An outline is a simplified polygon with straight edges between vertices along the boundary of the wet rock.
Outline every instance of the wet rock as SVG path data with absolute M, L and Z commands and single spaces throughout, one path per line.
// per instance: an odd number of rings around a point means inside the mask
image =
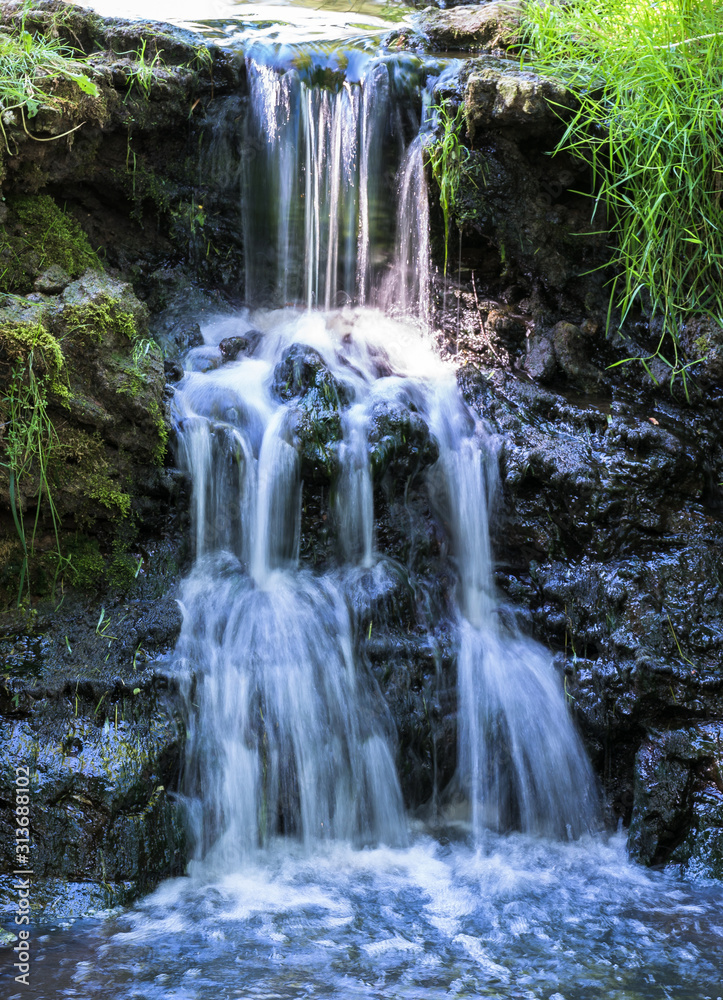
M 242 336 L 235 336 L 226 338 L 219 343 L 219 348 L 222 356 L 223 364 L 236 360 L 240 354 L 249 356 L 253 354 L 262 339 L 262 335 L 259 331 L 253 330 L 249 330 Z
M 600 381 L 601 376 L 598 370 L 589 363 L 590 345 L 589 339 L 580 328 L 570 322 L 559 322 L 553 329 L 550 336 L 554 347 L 556 359 L 560 367 L 570 379 L 583 383 Z
M 723 878 L 723 723 L 717 722 L 650 734 L 635 757 L 635 796 L 629 838 L 631 853 L 647 864 L 677 863 L 689 874 Z
M 598 382 L 596 392 L 560 394 L 497 371 L 481 378 L 471 367 L 459 375 L 467 398 L 502 437 L 502 497 L 494 531 L 498 584 L 516 605 L 525 609 L 534 634 L 556 654 L 571 704 L 605 788 L 610 819 L 629 823 L 635 806 L 634 848 L 647 862 L 690 862 L 698 873 L 716 873 L 717 793 L 708 783 L 699 784 L 698 769 L 710 766 L 688 749 L 679 753 L 658 745 L 660 734 L 694 727 L 723 716 L 723 595 L 718 564 L 723 545 L 723 521 L 705 469 L 721 467 L 717 444 L 721 418 L 715 409 L 676 404 L 671 398 L 643 401 L 621 388 Z M 654 760 L 644 786 L 636 782 L 636 758 L 650 744 Z M 542 368 L 556 351 L 551 339 L 534 341 L 526 368 L 537 349 Z M 555 380 L 562 375 L 555 358 Z M 587 336 L 577 329 L 571 337 Z
M 228 305 L 218 293 L 208 293 L 197 287 L 180 269 L 162 268 L 153 273 L 149 279 L 150 289 L 146 302 L 152 312 L 149 332 L 161 347 L 166 358 L 180 360 L 192 349 L 204 345 L 201 323 L 229 311 Z
M 168 383 L 177 383 L 183 378 L 184 370 L 179 361 L 164 361 L 164 373 Z
M 274 370 L 272 390 L 281 400 L 286 401 L 302 396 L 312 405 L 325 409 L 338 409 L 350 402 L 351 394 L 350 389 L 334 376 L 326 366 L 322 357 L 315 349 L 302 344 L 293 344 L 286 352 Z
M 542 336 L 535 338 L 531 345 L 525 361 L 525 369 L 532 377 L 543 383 L 551 382 L 558 370 L 554 346 L 549 337 Z
M 374 477 L 379 480 L 387 474 L 397 483 L 403 484 L 437 460 L 439 453 L 438 445 L 431 435 L 427 424 L 419 414 L 402 403 L 382 401 L 373 409 L 369 432 L 370 460 Z
M 314 399 L 306 396 L 303 403 L 292 416 L 292 428 L 296 445 L 299 450 L 301 476 L 305 483 L 319 485 L 332 483 L 339 471 L 339 446 L 342 436 L 342 425 L 338 410 L 314 406 Z
M 184 837 L 177 811 L 168 794 L 177 781 L 181 734 L 167 702 L 145 684 L 122 690 L 107 684 L 103 692 L 78 684 L 52 690 L 35 689 L 28 698 L 17 691 L 0 716 L 4 752 L 0 768 L 0 786 L 7 801 L 12 794 L 16 767 L 28 767 L 32 808 L 32 836 L 31 863 L 38 892 L 33 901 L 34 917 L 46 898 L 44 880 L 61 880 L 55 906 L 66 891 L 64 882 L 105 885 L 107 903 L 124 902 L 155 885 L 162 878 L 183 871 Z M 0 849 L 4 870 L 11 871 L 13 864 L 10 815 L 5 812 L 0 822 L 3 845 Z
M 556 375 L 563 374 L 572 382 L 581 386 L 594 385 L 602 381 L 603 377 L 599 369 L 590 363 L 591 343 L 590 337 L 574 324 L 564 321 L 555 325 L 552 330 L 534 337 L 529 346 L 529 350 L 525 363 L 525 368 L 530 375 L 544 383 L 552 382 Z
M 48 915 L 72 916 L 78 892 L 88 905 L 126 903 L 164 877 L 182 872 L 185 856 L 183 825 L 171 794 L 177 786 L 184 730 L 179 718 L 175 683 L 150 664 L 173 647 L 181 626 L 181 613 L 175 600 L 142 600 L 89 606 L 71 593 L 61 607 L 39 605 L 35 612 L 17 611 L 0 615 L 0 737 L 4 750 L 0 764 L 0 796 L 10 798 L 16 766 L 29 767 L 32 802 L 32 866 L 37 880 L 33 906 Z M 11 838 L 6 837 L 0 855 L 9 866 Z M 0 820 L 0 832 L 8 833 L 9 819 L 6 813 Z
M 523 5 L 519 0 L 493 0 L 479 5 L 459 4 L 444 10 L 429 9 L 411 19 L 414 26 L 427 40 L 430 47 L 437 50 L 498 50 L 514 43 Z
M 493 308 L 488 311 L 485 326 L 486 330 L 496 343 L 508 353 L 514 355 L 520 353 L 524 348 L 527 327 L 524 318 L 507 310 L 498 308 Z

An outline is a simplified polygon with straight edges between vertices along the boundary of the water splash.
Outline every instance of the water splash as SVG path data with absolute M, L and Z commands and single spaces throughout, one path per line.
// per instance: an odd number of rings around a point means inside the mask
M 280 831 L 308 840 L 331 837 L 398 843 L 405 835 L 400 793 L 394 769 L 394 736 L 380 692 L 355 660 L 350 579 L 376 564 L 369 430 L 379 410 L 408 412 L 435 442 L 440 455 L 426 477 L 431 501 L 449 532 L 459 582 L 449 608 L 457 646 L 459 710 L 459 760 L 456 788 L 468 801 L 475 836 L 488 827 L 573 837 L 595 824 L 596 806 L 592 775 L 547 652 L 501 621 L 493 583 L 489 514 L 496 487 L 495 441 L 461 400 L 452 368 L 442 363 L 417 328 L 366 308 L 328 314 L 290 310 L 246 316 L 259 332 L 252 354 L 203 373 L 189 372 L 177 390 L 175 407 L 183 458 L 193 478 L 195 535 L 199 561 L 182 594 L 186 618 L 176 656 L 200 678 L 192 694 L 187 790 L 200 855 L 212 848 L 227 862 L 234 850 L 248 851 Z M 342 433 L 324 446 L 336 476 L 329 516 L 337 535 L 338 566 L 318 575 L 301 567 L 299 557 L 302 493 L 299 427 L 311 417 L 305 392 L 317 405 L 330 406 Z M 210 346 L 219 341 L 233 320 L 205 329 Z M 215 356 L 213 346 L 195 352 L 209 366 Z

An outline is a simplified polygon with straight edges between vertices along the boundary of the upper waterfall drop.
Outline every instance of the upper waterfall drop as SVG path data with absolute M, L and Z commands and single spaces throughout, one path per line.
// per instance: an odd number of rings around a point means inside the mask
M 439 64 L 410 55 L 382 56 L 354 50 L 340 54 L 312 50 L 294 54 L 253 47 L 245 59 L 249 104 L 235 127 L 241 131 L 240 155 L 234 156 L 221 129 L 203 156 L 203 174 L 237 192 L 245 261 L 244 298 L 249 305 L 268 306 L 302 305 L 328 309 L 348 304 L 383 305 L 390 301 L 390 282 L 402 310 L 429 318 L 430 276 L 428 266 L 417 270 L 412 260 L 428 261 L 429 231 L 426 185 L 418 136 L 426 103 L 424 96 L 441 70 Z M 405 242 L 395 241 L 395 228 L 405 234 Z

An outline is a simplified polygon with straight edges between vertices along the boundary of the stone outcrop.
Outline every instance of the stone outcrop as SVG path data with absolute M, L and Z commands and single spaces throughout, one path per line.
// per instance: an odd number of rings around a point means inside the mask
M 504 49 L 514 41 L 523 5 L 521 0 L 493 0 L 473 5 L 458 4 L 446 9 L 428 8 L 411 19 L 414 25 L 424 38 L 428 46 L 434 50 L 450 51 L 471 50 L 478 51 L 483 50 L 490 51 Z

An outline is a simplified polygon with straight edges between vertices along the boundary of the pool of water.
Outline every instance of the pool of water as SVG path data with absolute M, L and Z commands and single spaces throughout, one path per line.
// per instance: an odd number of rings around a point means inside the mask
M 95 0 L 82 4 L 105 16 L 158 20 L 197 30 L 216 40 L 241 44 L 253 41 L 287 43 L 373 39 L 408 19 L 412 8 L 395 0 L 267 0 L 257 3 L 252 0 Z
M 516 835 L 489 835 L 475 851 L 454 835 L 434 839 L 421 832 L 407 849 L 355 849 L 338 842 L 308 853 L 279 841 L 235 872 L 220 872 L 198 865 L 188 877 L 168 881 L 128 912 L 42 934 L 33 965 L 33 988 L 39 1000 L 64 997 L 163 1000 L 221 1000 L 235 997 L 292 999 L 306 997 L 432 1000 L 455 997 L 483 997 L 526 1000 L 719 1000 L 723 995 L 723 911 L 720 885 L 687 883 L 668 873 L 655 873 L 628 863 L 622 836 L 587 838 L 566 844 Z M 8 1000 L 28 995 L 18 990 Z

